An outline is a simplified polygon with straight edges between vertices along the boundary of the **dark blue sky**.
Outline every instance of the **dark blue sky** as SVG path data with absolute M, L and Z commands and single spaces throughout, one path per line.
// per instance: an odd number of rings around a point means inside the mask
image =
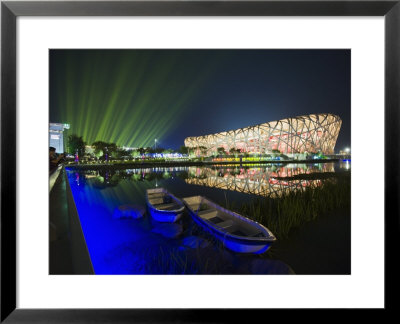
M 193 102 L 187 115 L 196 116 L 194 124 L 180 125 L 180 132 L 185 135 L 193 136 L 233 129 L 285 118 L 314 113 L 331 113 L 339 115 L 343 121 L 336 148 L 337 150 L 350 145 L 350 108 L 351 100 L 350 77 L 350 50 L 240 50 L 238 51 L 228 51 L 220 58 L 220 64 L 215 65 L 212 80 L 203 87 L 204 94 L 197 101 Z
M 343 122 L 335 151 L 350 146 L 351 62 L 351 50 L 142 50 L 140 61 L 136 50 L 128 51 L 75 51 L 65 50 L 50 53 L 50 120 L 67 122 L 64 116 L 69 116 L 63 109 L 72 109 L 59 103 L 70 94 L 63 85 L 68 73 L 74 70 L 78 80 L 81 72 L 94 54 L 100 63 L 96 73 L 115 73 L 118 66 L 119 56 L 123 54 L 123 60 L 129 60 L 142 66 L 141 61 L 151 62 L 150 66 L 143 75 L 140 83 L 155 87 L 152 91 L 152 101 L 159 94 L 159 102 L 152 112 L 152 119 L 161 119 L 168 115 L 170 107 L 178 100 L 182 103 L 169 119 L 169 126 L 159 138 L 160 146 L 177 148 L 182 145 L 185 137 L 204 135 L 291 117 L 316 113 L 332 113 L 340 116 Z M 168 82 L 158 82 L 164 66 L 168 67 Z M 138 91 L 138 95 L 147 93 L 146 87 L 142 86 Z M 102 82 L 98 75 L 93 75 L 93 82 Z M 98 106 L 98 114 L 105 114 L 105 108 Z M 69 72 L 62 69 L 67 63 L 72 67 Z M 131 111 L 139 108 L 132 100 Z M 155 122 L 148 127 L 161 127 Z M 85 79 L 90 79 L 90 75 L 86 70 Z M 118 115 L 118 105 L 115 105 L 115 114 Z M 182 100 L 183 94 L 191 93 Z M 80 98 L 74 98 L 72 102 L 77 102 Z M 154 137 L 159 136 L 154 129 Z M 132 60 L 128 57 L 132 52 Z M 87 126 L 91 123 L 81 123 Z

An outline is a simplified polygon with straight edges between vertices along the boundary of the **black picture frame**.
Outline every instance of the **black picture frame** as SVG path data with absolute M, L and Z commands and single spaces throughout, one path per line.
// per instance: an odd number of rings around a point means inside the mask
M 259 316 L 267 316 L 265 309 L 214 309 L 210 315 L 210 310 L 178 309 L 16 309 L 16 160 L 16 20 L 17 16 L 385 16 L 385 155 L 384 160 L 385 206 L 385 311 L 393 308 L 396 298 L 390 299 L 398 282 L 397 275 L 394 268 L 388 266 L 389 257 L 397 257 L 397 243 L 390 243 L 399 233 L 399 163 L 400 53 L 400 0 L 358 1 L 332 1 L 327 0 L 301 1 L 279 1 L 273 0 L 251 1 L 182 1 L 5 1 L 1 1 L 1 320 L 10 323 L 75 323 L 98 322 L 106 323 L 147 322 L 182 322 L 186 323 L 232 321 L 245 313 L 253 319 Z

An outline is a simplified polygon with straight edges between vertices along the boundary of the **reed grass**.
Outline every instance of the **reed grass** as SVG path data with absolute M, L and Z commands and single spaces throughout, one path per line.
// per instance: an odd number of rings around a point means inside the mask
M 278 198 L 259 198 L 249 203 L 238 205 L 234 202 L 227 202 L 227 208 L 235 211 L 260 223 L 270 229 L 278 239 L 288 238 L 290 231 L 294 228 L 298 227 L 307 222 L 315 220 L 321 215 L 325 214 L 330 211 L 338 209 L 350 209 L 351 195 L 351 191 L 350 174 L 345 174 L 330 179 L 324 180 L 321 186 L 312 188 L 308 187 L 301 190 L 293 191 L 289 192 Z

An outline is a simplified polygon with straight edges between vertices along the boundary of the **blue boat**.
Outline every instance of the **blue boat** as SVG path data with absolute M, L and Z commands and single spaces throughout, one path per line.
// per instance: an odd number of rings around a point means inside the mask
M 156 188 L 154 189 L 148 189 L 146 192 L 146 199 L 149 210 L 151 215 L 156 221 L 163 222 L 175 222 L 180 219 L 184 211 L 185 207 L 181 200 L 180 200 L 163 188 Z
M 259 254 L 265 252 L 276 239 L 270 230 L 257 222 L 222 207 L 202 196 L 194 196 L 182 199 L 189 211 L 193 220 L 207 231 L 213 235 L 223 243 L 225 247 L 235 252 Z

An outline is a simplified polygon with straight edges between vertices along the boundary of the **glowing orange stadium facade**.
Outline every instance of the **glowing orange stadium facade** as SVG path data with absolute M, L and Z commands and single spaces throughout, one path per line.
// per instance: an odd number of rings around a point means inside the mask
M 302 153 L 306 152 L 311 153 L 321 152 L 325 154 L 333 154 L 335 146 L 342 122 L 339 116 L 331 114 L 312 114 L 310 115 L 294 117 L 229 131 L 203 136 L 186 138 L 184 142 L 186 147 L 197 149 L 197 154 L 209 156 L 218 152 L 218 148 L 223 147 L 227 153 L 232 149 L 239 150 L 244 153 L 270 153 L 278 149 L 281 153 L 288 154 Z

